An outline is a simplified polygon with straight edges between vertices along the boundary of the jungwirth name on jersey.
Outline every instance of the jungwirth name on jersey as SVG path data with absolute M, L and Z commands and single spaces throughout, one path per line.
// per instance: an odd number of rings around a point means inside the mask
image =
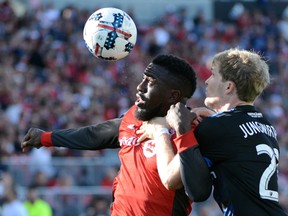
M 243 137 L 246 138 L 249 136 L 252 136 L 259 133 L 263 133 L 271 137 L 272 137 L 277 140 L 277 135 L 276 131 L 274 127 L 270 125 L 267 125 L 257 122 L 250 121 L 252 122 L 247 122 L 243 124 L 239 125 L 239 126 L 241 130 L 244 134 Z

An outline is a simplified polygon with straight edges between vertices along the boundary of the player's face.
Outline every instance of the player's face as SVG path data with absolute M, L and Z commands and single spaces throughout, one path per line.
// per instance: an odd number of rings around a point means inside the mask
M 169 72 L 163 68 L 155 65 L 150 65 L 146 69 L 143 75 L 143 79 L 137 87 L 137 91 L 135 104 L 137 108 L 135 112 L 135 117 L 140 120 L 145 121 L 149 120 L 157 116 L 165 116 L 167 113 L 167 111 L 172 103 L 170 97 L 169 98 L 170 93 L 170 89 L 164 79 L 167 78 Z
M 212 65 L 211 72 L 211 76 L 205 81 L 206 87 L 206 97 L 204 102 L 206 106 L 217 111 L 221 110 L 222 106 L 226 105 L 225 104 L 225 100 L 226 96 L 225 94 L 226 84 L 227 83 L 222 81 L 222 77 L 220 73 L 219 74 L 220 67 L 218 63 L 213 63 Z

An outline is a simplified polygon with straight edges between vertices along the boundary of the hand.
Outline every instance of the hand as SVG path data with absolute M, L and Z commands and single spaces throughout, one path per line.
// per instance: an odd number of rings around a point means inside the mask
M 193 122 L 196 118 L 196 114 L 190 110 L 182 103 L 178 103 L 175 105 L 171 105 L 171 106 L 167 114 L 166 119 L 168 123 L 176 132 L 177 136 L 179 136 L 189 131 L 192 127 Z
M 191 110 L 195 113 L 196 113 L 197 116 L 203 119 L 204 118 L 208 116 L 210 116 L 216 113 L 215 112 L 215 111 L 212 110 L 208 108 L 204 107 L 196 107 L 198 108 L 194 108 Z
M 138 138 L 137 142 L 141 142 L 147 138 L 154 139 L 155 134 L 159 129 L 164 128 L 169 128 L 169 126 L 166 121 L 165 117 L 157 117 L 147 122 L 143 122 L 143 123 L 139 130 L 136 131 L 136 134 L 143 134 Z
M 21 147 L 23 152 L 27 152 L 30 147 L 31 149 L 31 147 L 39 149 L 41 146 L 42 148 L 41 140 L 41 136 L 44 131 L 40 129 L 36 128 L 30 128 L 28 132 L 25 136 L 21 144 Z

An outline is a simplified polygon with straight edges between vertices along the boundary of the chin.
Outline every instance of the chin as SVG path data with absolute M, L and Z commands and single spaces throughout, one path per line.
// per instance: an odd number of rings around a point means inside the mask
M 220 98 L 206 98 L 204 102 L 205 106 L 217 112 L 221 111 L 223 106 L 220 104 L 224 102 L 218 99 Z
M 149 117 L 146 110 L 144 109 L 142 109 L 138 107 L 135 109 L 134 115 L 137 119 L 143 121 L 147 121 L 151 119 L 152 118 L 147 118 Z
M 214 99 L 208 98 L 207 97 L 204 101 L 205 106 L 207 106 L 209 108 L 213 109 L 214 106 L 212 105 L 216 103 L 212 100 Z
M 209 107 L 210 102 L 209 104 L 209 98 L 206 97 L 204 101 L 205 106 Z
M 159 110 L 158 108 L 153 110 L 142 109 L 138 107 L 135 109 L 134 116 L 139 120 L 144 121 L 148 121 L 155 117 L 159 116 Z

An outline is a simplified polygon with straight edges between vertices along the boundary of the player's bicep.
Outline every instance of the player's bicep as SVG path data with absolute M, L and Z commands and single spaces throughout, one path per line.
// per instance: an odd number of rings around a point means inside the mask
M 171 188 L 175 189 L 179 189 L 183 187 L 183 186 L 180 174 L 180 159 L 179 154 L 176 154 L 175 156 L 169 165 L 170 167 L 170 180 Z

